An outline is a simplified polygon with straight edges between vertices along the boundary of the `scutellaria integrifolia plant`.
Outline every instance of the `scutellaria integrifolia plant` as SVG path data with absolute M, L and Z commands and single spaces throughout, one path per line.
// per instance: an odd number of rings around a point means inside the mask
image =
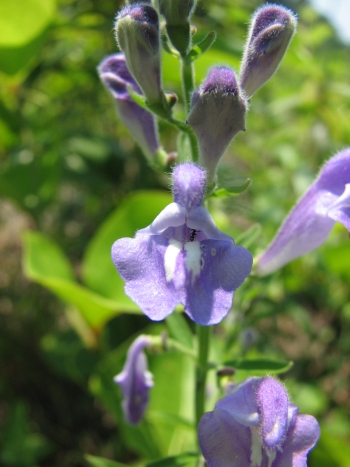
M 315 418 L 309 415 L 302 415 L 298 413 L 298 408 L 289 401 L 288 395 L 283 385 L 272 377 L 257 378 L 253 377 L 234 387 L 233 392 L 222 399 L 216 404 L 213 412 L 206 413 L 201 419 L 198 430 L 199 442 L 203 455 L 209 467 L 307 467 L 307 455 L 317 442 L 320 433 L 319 426 Z
M 119 12 L 116 21 L 116 37 L 123 54 L 107 58 L 99 68 L 101 79 L 115 98 L 122 118 L 132 132 L 135 123 L 135 139 L 143 147 L 149 162 L 160 147 L 157 136 L 156 118 L 162 118 L 180 131 L 187 144 L 177 146 L 179 154 L 171 171 L 173 202 L 166 206 L 149 226 L 136 230 L 134 238 L 118 238 L 112 246 L 112 260 L 125 285 L 125 292 L 152 321 L 160 321 L 168 317 L 176 308 L 183 310 L 196 324 L 196 347 L 197 351 L 195 408 L 200 447 L 209 467 L 305 467 L 307 454 L 317 441 L 319 434 L 318 424 L 312 416 L 298 414 L 298 409 L 291 403 L 282 384 L 271 377 L 251 378 L 234 387 L 233 392 L 217 403 L 214 410 L 204 415 L 208 363 L 210 326 L 221 322 L 231 309 L 234 293 L 251 273 L 252 257 L 248 250 L 235 244 L 234 240 L 218 228 L 208 210 L 209 200 L 220 186 L 216 174 L 222 157 L 235 136 L 246 129 L 246 115 L 249 99 L 276 71 L 296 29 L 296 17 L 289 9 L 278 5 L 264 5 L 253 15 L 239 75 L 226 65 L 217 65 L 211 68 L 201 86 L 196 90 L 192 62 L 206 51 L 213 41 L 214 34 L 193 45 L 195 28 L 189 23 L 196 3 L 192 0 L 158 0 L 152 3 L 133 3 Z M 127 420 L 134 424 L 140 422 L 148 400 L 149 379 L 143 351 L 147 338 L 143 335 L 129 350 L 126 366 L 115 382 L 121 385 L 124 397 L 123 408 Z M 160 47 L 166 43 L 165 50 L 180 59 L 183 89 L 182 101 L 187 115 L 185 122 L 172 116 L 173 109 L 162 85 Z M 345 187 L 326 212 L 334 220 L 337 211 L 343 220 L 349 190 Z M 129 120 L 121 114 L 126 102 L 133 109 Z M 123 62 L 123 77 L 115 63 Z M 160 30 L 167 40 L 160 41 Z
M 336 221 L 342 224 L 350 232 L 350 149 L 346 149 L 334 156 L 324 165 L 315 181 L 294 207 L 283 223 L 275 238 L 265 252 L 258 258 L 257 272 L 261 275 L 269 274 L 282 267 L 289 262 L 317 248 L 325 242 Z
M 148 370 L 147 360 L 144 349 L 150 345 L 150 337 L 141 334 L 132 344 L 128 351 L 126 362 L 121 373 L 115 376 L 114 382 L 121 387 L 123 398 L 122 407 L 126 421 L 133 425 L 140 423 L 148 404 L 149 396 L 149 391 L 153 386 L 153 376 Z

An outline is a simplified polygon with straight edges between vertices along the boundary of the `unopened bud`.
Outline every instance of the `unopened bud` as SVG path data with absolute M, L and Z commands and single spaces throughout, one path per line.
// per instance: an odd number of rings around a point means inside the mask
M 123 54 L 116 54 L 106 58 L 99 66 L 98 70 L 100 78 L 107 89 L 111 93 L 115 100 L 116 105 L 120 118 L 142 150 L 146 156 L 151 162 L 159 156 L 159 151 L 162 151 L 159 143 L 157 125 L 155 118 L 151 113 L 142 108 L 133 101 L 128 92 L 128 86 L 141 95 L 141 91 L 137 84 L 128 70 L 125 58 Z
M 191 30 L 189 20 L 191 14 L 194 8 L 196 2 L 193 0 L 158 0 L 159 8 L 160 13 L 165 17 L 167 33 L 172 44 L 182 55 L 185 55 L 191 42 Z
M 206 79 L 199 90 L 193 94 L 192 98 L 191 109 L 188 117 L 187 122 L 193 129 L 197 137 L 199 146 L 199 158 L 198 163 L 207 170 L 208 182 L 211 183 L 215 176 L 218 163 L 234 136 L 240 131 L 245 130 L 245 116 L 247 108 L 245 99 L 238 84 L 233 70 L 228 67 L 223 66 L 212 68 L 209 73 Z
M 283 6 L 275 5 L 260 7 L 253 16 L 242 60 L 240 75 L 240 82 L 248 97 L 252 96 L 258 89 L 270 79 L 277 69 L 296 30 L 297 23 L 297 19 L 293 12 Z
M 162 102 L 163 94 L 161 84 L 160 47 L 159 30 L 159 24 L 158 15 L 155 9 L 148 5 L 142 4 L 136 4 L 125 7 L 116 18 L 115 28 L 119 48 L 124 52 L 128 68 L 142 90 L 149 104 Z

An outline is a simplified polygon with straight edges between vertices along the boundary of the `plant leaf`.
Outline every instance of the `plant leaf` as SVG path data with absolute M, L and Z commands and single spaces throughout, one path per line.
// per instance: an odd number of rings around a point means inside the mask
M 186 60 L 191 61 L 193 61 L 197 59 L 202 55 L 209 49 L 216 39 L 217 35 L 216 36 L 216 32 L 212 31 L 207 34 L 203 40 L 198 43 L 194 45 L 187 55 Z
M 289 370 L 292 366 L 294 362 L 285 362 L 266 359 L 247 359 L 245 360 L 238 359 L 229 361 L 223 363 L 224 366 L 232 367 L 238 370 L 257 372 L 265 372 L 270 374 L 275 373 L 273 374 L 283 373 Z

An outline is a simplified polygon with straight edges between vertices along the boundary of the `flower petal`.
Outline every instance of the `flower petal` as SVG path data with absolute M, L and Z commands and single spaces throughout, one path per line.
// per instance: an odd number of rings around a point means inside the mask
M 155 235 L 159 235 L 163 232 L 169 227 L 177 227 L 185 224 L 186 216 L 186 212 L 184 207 L 177 203 L 173 202 L 164 208 L 161 212 L 149 226 L 137 231 L 136 235 L 140 234 Z
M 288 425 L 288 397 L 285 389 L 281 383 L 271 377 L 266 377 L 261 380 L 257 390 L 257 401 L 261 418 L 261 434 L 264 445 L 268 448 L 275 449 L 281 445 L 285 438 Z
M 206 460 L 208 467 L 250 467 L 250 454 L 251 436 L 250 429 L 241 425 L 232 418 L 228 413 L 221 409 L 215 408 L 214 412 L 206 413 L 201 419 L 198 428 L 198 435 L 200 447 L 204 457 Z
M 232 417 L 240 424 L 250 427 L 258 427 L 260 422 L 256 397 L 256 387 L 260 380 L 260 379 L 256 377 L 248 378 L 248 379 L 234 388 L 233 392 L 219 401 L 216 405 L 216 407 L 227 412 Z
M 123 238 L 115 242 L 112 247 L 112 259 L 120 275 L 126 283 L 125 288 L 125 292 L 141 309 L 150 319 L 158 321 L 163 319 L 172 312 L 179 301 L 172 282 L 167 282 L 164 261 L 166 251 L 169 245 L 169 241 L 164 237 L 156 235 L 149 236 L 143 235 L 138 235 L 135 239 Z
M 213 219 L 207 210 L 202 206 L 200 206 L 191 210 L 188 214 L 186 223 L 189 228 L 201 231 L 205 234 L 207 238 L 211 239 L 220 240 L 231 241 L 229 242 L 234 243 L 233 239 L 228 235 L 219 230 L 216 225 Z
M 341 152 L 329 160 L 324 166 L 316 180 L 299 202 L 295 206 L 282 225 L 274 240 L 268 248 L 260 257 L 258 261 L 258 274 L 265 275 L 273 272 L 292 260 L 320 246 L 327 239 L 336 219 L 341 222 L 349 229 L 350 209 L 346 205 L 348 201 L 348 193 L 345 189 L 346 184 L 350 183 L 350 148 Z
M 244 281 L 250 273 L 252 266 L 252 257 L 248 250 L 242 247 L 235 246 L 232 241 L 212 240 L 204 240 L 200 242 L 192 242 L 192 244 L 198 244 L 199 253 L 191 252 L 192 257 L 188 260 L 189 251 L 186 249 L 185 261 L 186 275 L 185 293 L 182 299 L 185 307 L 185 312 L 197 323 L 203 325 L 209 325 L 219 323 L 228 312 L 232 304 L 233 293 Z M 185 245 L 187 246 L 191 245 L 191 241 Z
M 277 453 L 276 457 L 271 467 L 307 467 L 307 453 L 315 446 L 320 434 L 319 426 L 315 418 L 309 415 L 297 415 L 294 422 L 290 428 L 287 435 L 287 438 L 283 446 L 283 451 Z
M 342 223 L 350 232 L 350 182 L 344 186 L 345 188 L 343 194 L 331 205 L 328 212 L 328 216 L 334 220 Z

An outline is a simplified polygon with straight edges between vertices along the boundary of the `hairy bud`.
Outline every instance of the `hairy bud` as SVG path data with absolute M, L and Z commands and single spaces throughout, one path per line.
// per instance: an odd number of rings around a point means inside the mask
M 228 67 L 221 66 L 212 68 L 209 73 L 206 79 L 199 90 L 193 94 L 191 108 L 187 122 L 193 129 L 197 137 L 199 146 L 199 164 L 207 170 L 208 182 L 211 183 L 215 176 L 217 166 L 228 145 L 236 134 L 240 131 L 245 130 L 245 116 L 247 107 L 245 99 L 241 91 L 233 70 Z
M 115 28 L 116 36 L 119 47 L 124 52 L 128 68 L 136 81 L 142 90 L 149 104 L 162 102 L 163 94 L 161 84 L 160 47 L 159 30 L 159 24 L 158 15 L 155 9 L 148 5 L 142 4 L 135 4 L 126 7 L 120 11 L 116 19 Z
M 252 96 L 260 87 L 268 81 L 275 72 L 278 67 L 295 32 L 297 24 L 296 16 L 288 9 L 282 6 L 276 5 L 269 5 L 258 9 L 253 16 L 247 42 L 245 48 L 241 65 L 240 78 L 241 85 L 248 97 Z

